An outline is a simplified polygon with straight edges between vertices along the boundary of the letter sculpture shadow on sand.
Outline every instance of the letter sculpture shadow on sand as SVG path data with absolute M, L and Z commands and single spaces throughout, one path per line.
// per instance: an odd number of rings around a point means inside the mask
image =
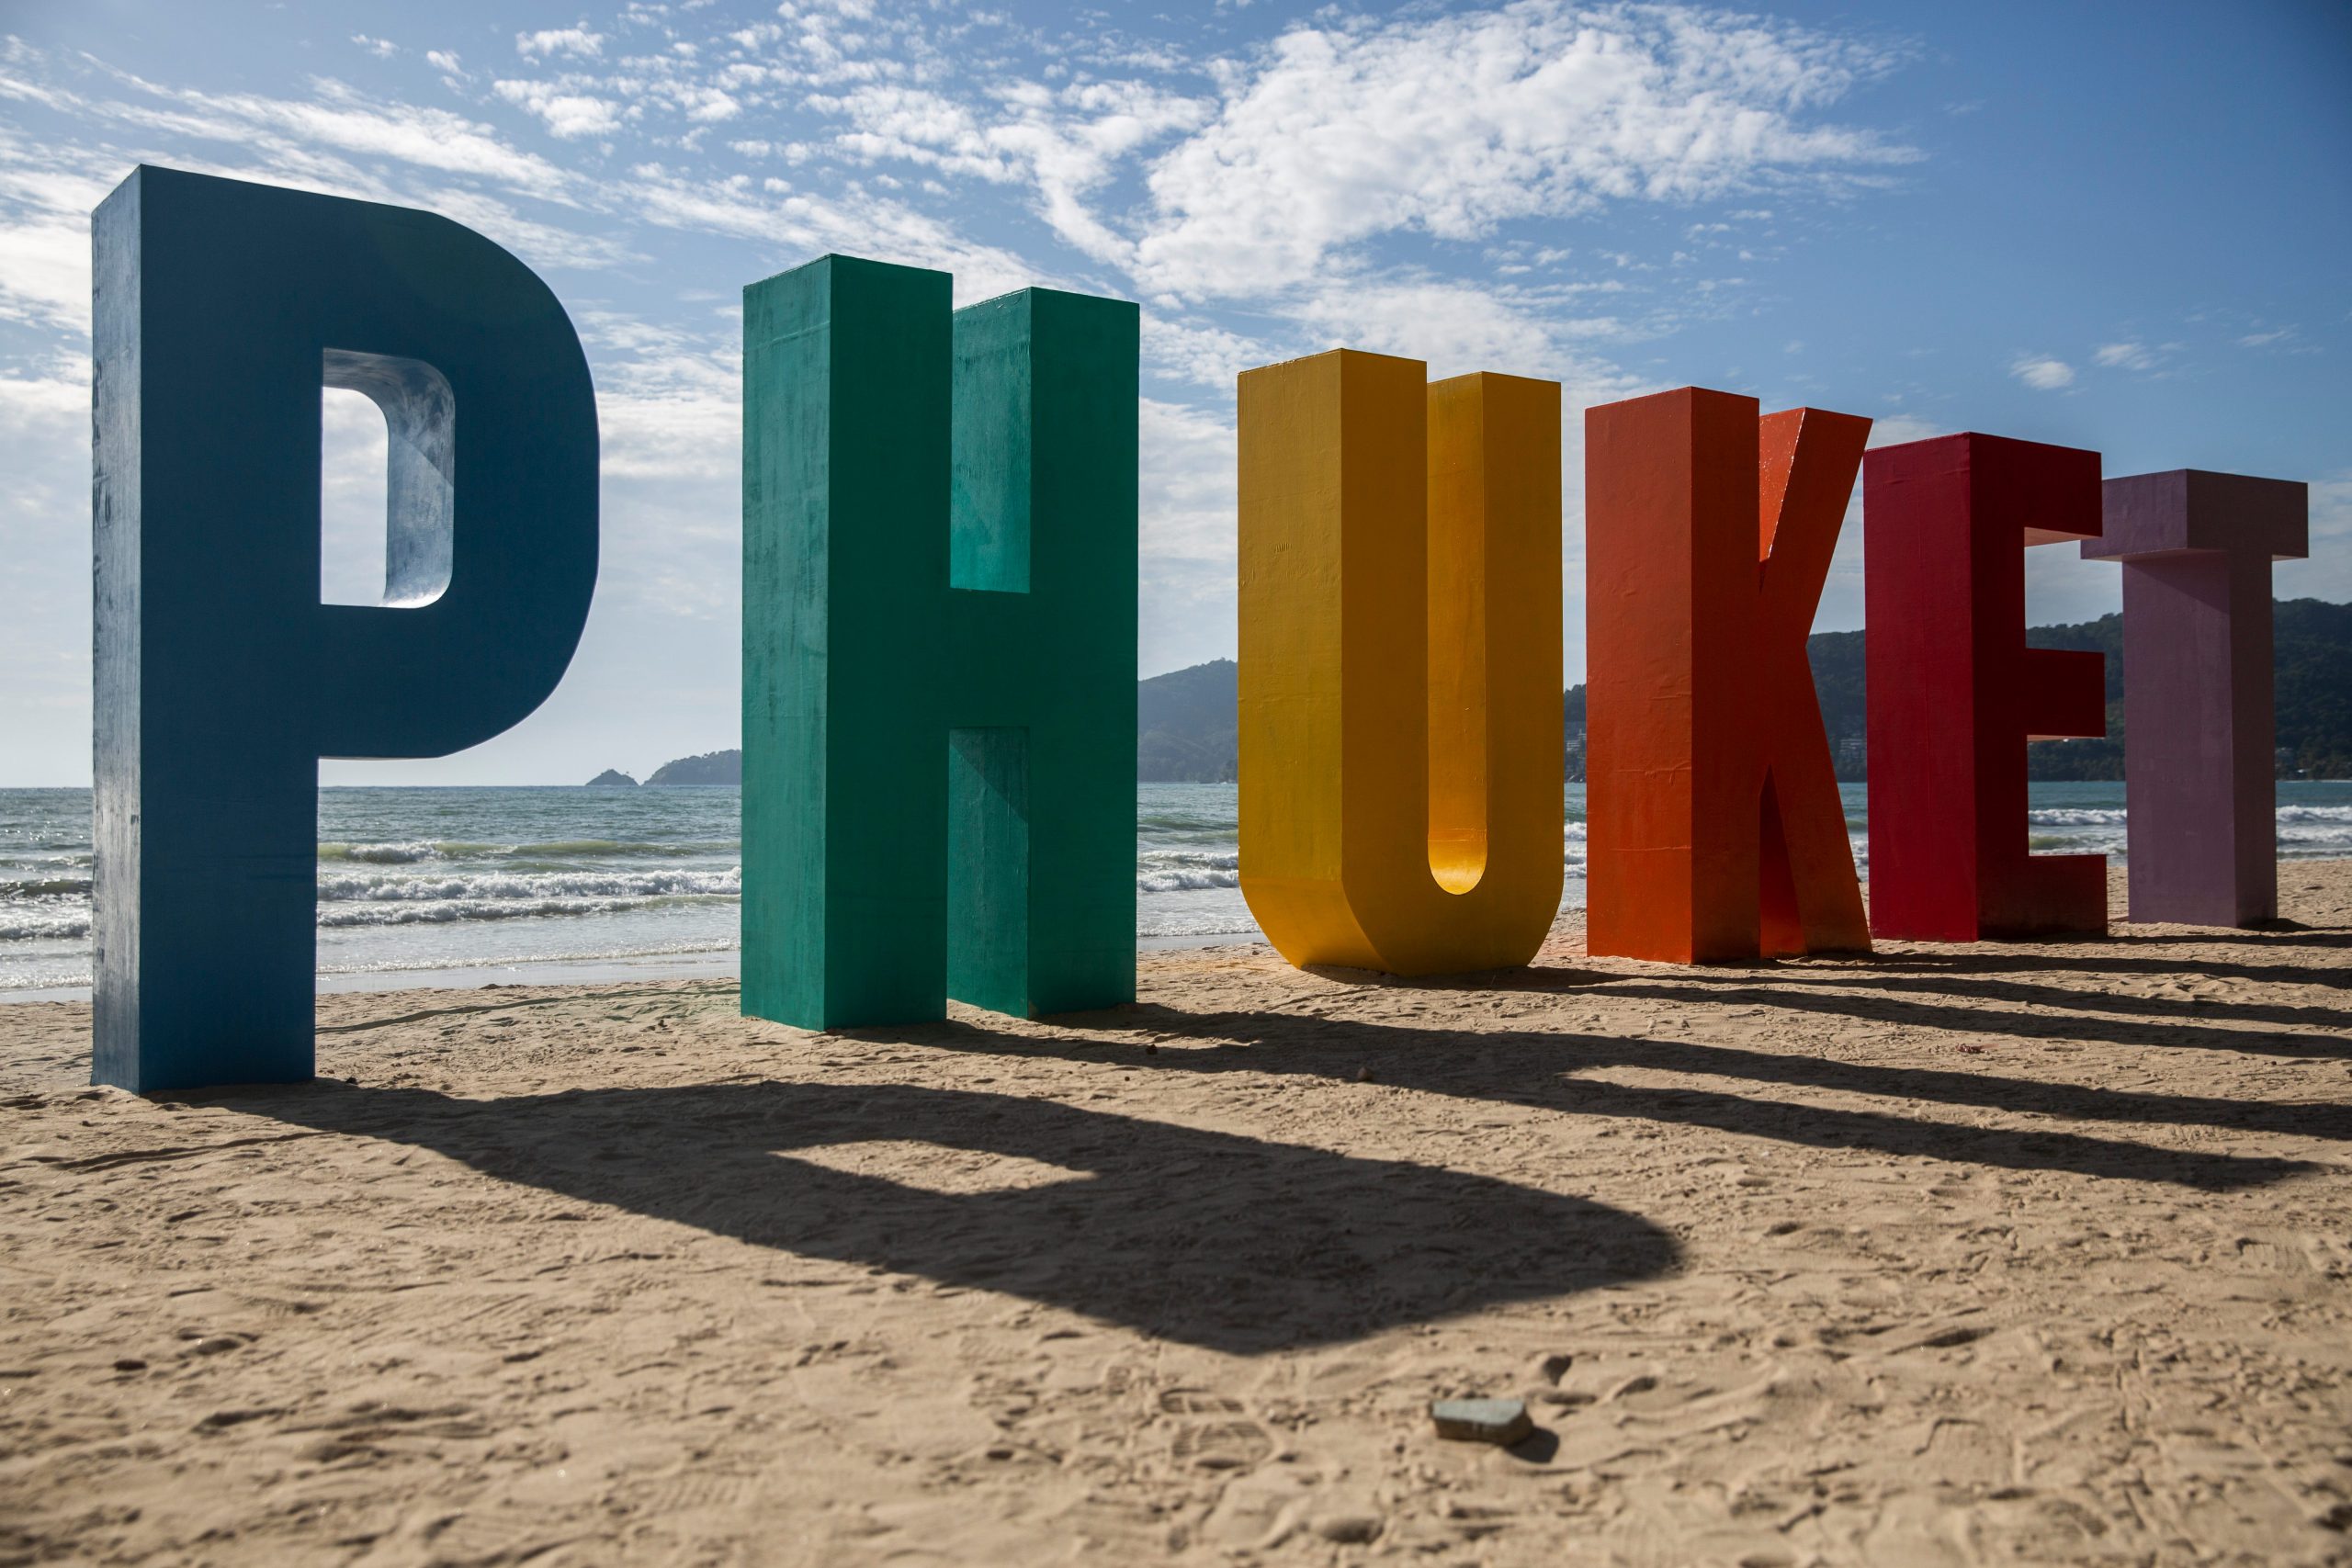
M 1134 998 L 1138 310 L 1132 303 L 1031 288 L 953 311 L 948 274 L 831 255 L 745 289 L 742 1010 L 807 1028 L 921 1021 L 943 1016 L 947 997 L 1016 1017 L 1114 1005 Z
M 2307 488 L 2303 483 L 2194 470 L 2176 470 L 2106 480 L 2103 536 L 2082 544 L 2082 556 L 2120 562 L 2123 594 L 2129 913 L 2132 920 L 2242 926 L 2277 917 L 2271 566 L 2275 559 L 2303 557 L 2308 551 Z
M 1871 425 L 1865 418 L 1802 408 L 1759 419 L 1756 399 L 1688 388 L 1587 411 L 1588 797 L 1589 952 L 1681 963 L 1869 947 L 1870 940 L 1832 759 L 1806 655 L 1807 638 Z
M 1290 963 L 1352 965 L 1410 976 L 1521 965 L 1536 954 L 1557 911 L 1563 877 L 1558 385 L 1485 373 L 1429 383 L 1422 362 L 1342 350 L 1248 371 L 1239 378 L 1239 745 L 1241 886 L 1261 929 Z
M 1970 433 L 1875 449 L 1865 459 L 1868 788 L 1871 931 L 1880 937 L 1964 942 L 1996 936 L 2106 931 L 2106 863 L 2104 855 L 2033 856 L 2028 847 L 2026 749 L 2029 739 L 2105 734 L 2103 655 L 2025 648 L 2024 546 L 2098 537 L 2102 521 L 2098 454 Z
M 318 759 L 444 755 L 501 733 L 537 707 L 566 670 L 589 610 L 598 556 L 598 428 L 588 367 L 565 311 L 531 270 L 479 233 L 424 212 L 141 166 L 94 215 L 96 692 L 94 1078 L 143 1091 L 208 1083 L 306 1080 L 312 1073 Z M 321 604 L 321 391 L 326 386 L 360 389 L 383 409 L 390 437 L 386 607 Z

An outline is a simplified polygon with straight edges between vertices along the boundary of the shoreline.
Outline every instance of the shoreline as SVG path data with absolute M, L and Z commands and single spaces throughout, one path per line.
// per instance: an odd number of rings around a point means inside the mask
M 737 947 L 703 952 L 463 965 L 440 965 L 316 976 L 316 994 L 322 997 L 341 994 L 450 990 L 515 986 L 546 987 L 623 982 L 644 983 L 738 977 Z M 1137 937 L 1137 954 L 1265 944 L 1263 936 L 1254 932 Z M 0 990 L 0 1005 L 91 1002 L 91 986 L 78 986 Z
M 738 978 L 737 947 L 695 952 L 487 964 L 476 965 L 444 964 L 317 976 L 316 994 L 322 997 L 353 993 L 459 990 L 498 987 L 537 987 Z M 1261 947 L 1272 951 L 1261 931 L 1137 936 L 1137 956 Z M 90 1002 L 91 987 L 79 986 L 0 990 L 0 1006 Z M 1581 929 L 1584 909 L 1579 878 L 1578 897 L 1564 900 L 1550 940 L 1555 943 L 1564 929 Z M 2282 889 L 2293 868 L 2352 865 L 2352 857 L 2314 857 L 2279 862 Z M 2133 931 L 2235 929 L 2140 926 L 2113 916 L 2110 934 L 2127 935 Z M 2123 865 L 2110 864 L 2111 908 L 2121 908 Z M 1867 878 L 1861 884 L 1867 900 Z

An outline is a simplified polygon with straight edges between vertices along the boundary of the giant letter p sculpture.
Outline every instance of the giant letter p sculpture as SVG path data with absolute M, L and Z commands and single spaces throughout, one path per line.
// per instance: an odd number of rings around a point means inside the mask
M 598 434 L 592 384 L 577 338 L 555 297 L 523 264 L 478 233 L 424 212 L 141 166 L 101 204 L 94 219 L 96 701 L 94 1078 L 143 1092 L 207 1083 L 307 1080 L 313 1068 L 317 761 L 323 757 L 424 757 L 477 744 L 517 723 L 553 690 L 578 643 L 594 585 L 598 551 Z M 389 437 L 387 575 L 381 607 L 321 604 L 321 388 L 356 389 L 383 409 Z

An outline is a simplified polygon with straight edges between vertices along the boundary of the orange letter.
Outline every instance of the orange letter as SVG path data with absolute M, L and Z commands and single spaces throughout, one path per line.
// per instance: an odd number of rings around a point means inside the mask
M 1805 642 L 1870 424 L 1865 419 L 1801 409 L 1759 421 L 1755 400 L 1694 388 L 1588 410 L 1589 952 L 1685 963 L 1868 945 L 1868 935 L 1831 761 L 1805 657 Z
M 1521 965 L 1536 953 L 1558 909 L 1563 855 L 1559 537 L 1559 389 L 1555 383 L 1483 374 L 1428 384 L 1421 362 L 1342 350 L 1250 371 L 1239 378 L 1239 743 L 1242 887 L 1260 926 L 1287 960 L 1417 975 Z

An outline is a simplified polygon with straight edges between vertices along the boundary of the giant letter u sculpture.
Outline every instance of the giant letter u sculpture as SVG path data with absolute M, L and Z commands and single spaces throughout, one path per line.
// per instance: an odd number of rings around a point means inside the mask
M 1339 350 L 1247 372 L 1239 379 L 1239 739 L 1241 884 L 1255 919 L 1285 959 L 1418 975 L 1522 965 L 1539 950 L 1557 910 L 1563 880 L 1559 386 L 1482 373 L 1430 383 L 1420 361 Z

